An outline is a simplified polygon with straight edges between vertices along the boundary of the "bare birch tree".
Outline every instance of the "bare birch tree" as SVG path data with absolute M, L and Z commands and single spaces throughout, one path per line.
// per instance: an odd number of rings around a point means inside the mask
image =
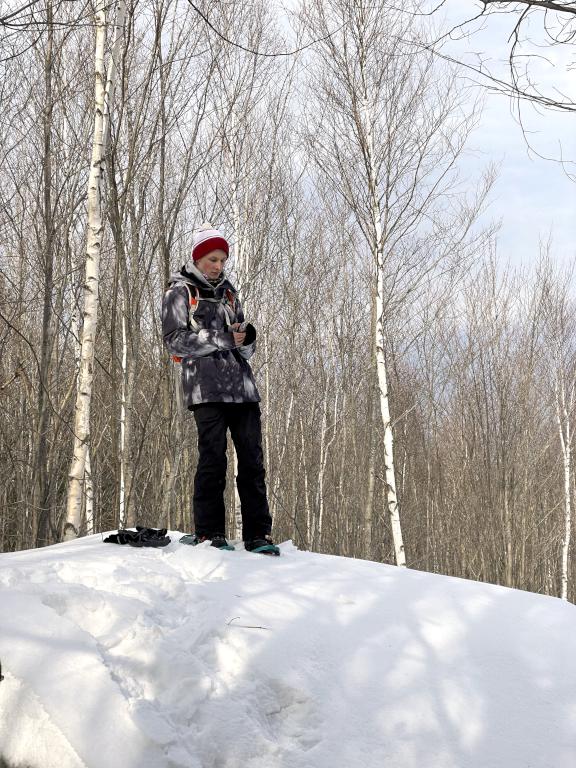
M 81 358 L 74 424 L 74 450 L 69 475 L 66 521 L 63 538 L 70 539 L 79 535 L 81 525 L 83 489 L 87 453 L 90 437 L 90 415 L 92 392 L 95 341 L 98 319 L 98 300 L 100 255 L 104 230 L 103 209 L 105 165 L 110 128 L 110 116 L 113 105 L 117 70 L 123 39 L 126 5 L 124 0 L 119 0 L 115 8 L 115 18 L 112 26 L 112 49 L 107 75 L 104 62 L 107 31 L 109 27 L 106 16 L 107 4 L 100 0 L 96 6 L 95 23 L 96 34 L 95 49 L 95 92 L 94 129 L 88 193 L 87 243 L 83 317 L 81 336 Z
M 334 0 L 328 3 L 313 0 L 303 5 L 302 21 L 313 34 L 324 39 L 310 72 L 309 103 L 316 101 L 322 117 L 309 121 L 308 140 L 320 173 L 328 176 L 332 184 L 346 202 L 369 249 L 374 309 L 373 337 L 380 411 L 384 432 L 381 453 L 389 519 L 393 533 L 396 563 L 404 566 L 406 561 L 401 527 L 394 460 L 394 442 L 386 355 L 391 343 L 388 316 L 443 263 L 445 270 L 455 257 L 454 244 L 464 242 L 478 208 L 462 210 L 452 226 L 452 236 L 439 248 L 430 247 L 436 234 L 424 223 L 433 216 L 438 201 L 454 182 L 456 162 L 472 123 L 459 113 L 454 79 L 445 73 L 432 81 L 433 62 L 430 55 L 419 58 L 402 45 L 410 22 L 385 2 L 371 3 Z
M 573 424 L 576 402 L 576 307 L 571 290 L 572 273 L 562 274 L 554 270 L 548 256 L 540 266 L 538 277 L 542 305 L 544 346 L 543 353 L 543 376 L 548 370 L 552 375 L 554 399 L 554 407 L 560 450 L 563 480 L 563 506 L 564 513 L 560 568 L 561 598 L 567 600 L 571 590 L 570 567 L 571 534 L 572 522 L 573 470 L 572 448 L 573 440 Z

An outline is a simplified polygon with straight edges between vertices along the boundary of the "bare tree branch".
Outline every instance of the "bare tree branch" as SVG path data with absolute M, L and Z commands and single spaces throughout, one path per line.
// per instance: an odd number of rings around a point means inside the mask
M 563 13 L 568 13 L 576 15 L 576 4 L 570 3 L 555 2 L 552 0 L 481 0 L 484 6 L 504 6 L 523 5 L 533 7 L 539 7 Z

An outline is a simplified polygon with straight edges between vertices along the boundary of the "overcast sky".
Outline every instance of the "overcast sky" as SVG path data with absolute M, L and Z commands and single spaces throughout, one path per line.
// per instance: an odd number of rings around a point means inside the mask
M 538 256 L 541 242 L 551 240 L 553 257 L 558 261 L 571 262 L 576 254 L 576 112 L 559 112 L 525 103 L 522 108 L 522 121 L 534 152 L 529 148 L 516 114 L 515 105 L 509 97 L 491 93 L 479 83 L 488 86 L 488 81 L 462 67 L 462 87 L 469 89 L 471 102 L 476 95 L 483 94 L 484 106 L 480 123 L 471 137 L 462 165 L 463 173 L 471 188 L 475 186 L 485 167 L 490 164 L 497 165 L 498 175 L 483 222 L 501 222 L 498 237 L 498 254 L 502 262 L 510 261 L 513 265 L 532 264 Z M 576 103 L 576 40 L 572 45 L 552 46 L 543 31 L 543 13 L 535 9 L 523 27 L 525 39 L 519 52 L 530 65 L 531 77 L 546 95 L 554 96 L 555 89 L 566 94 Z M 507 12 L 487 16 L 484 21 L 468 25 L 443 44 L 442 51 L 459 61 L 477 66 L 480 57 L 496 77 L 509 81 L 508 57 L 510 49 L 509 37 L 518 19 L 518 13 Z M 422 0 L 426 9 L 440 8 L 424 23 L 431 25 L 430 40 L 478 15 L 481 4 L 478 0 Z M 300 0 L 278 0 L 278 6 L 297 10 Z M 563 158 L 569 162 L 566 171 L 560 163 L 542 157 Z M 554 16 L 549 12 L 546 23 L 554 27 Z M 401 0 L 403 10 L 413 4 L 409 0 Z M 398 1 L 390 0 L 391 5 L 399 6 Z
M 482 119 L 470 142 L 466 163 L 471 179 L 478 175 L 483 165 L 490 161 L 498 165 L 499 173 L 486 218 L 502 221 L 499 236 L 499 256 L 515 264 L 532 262 L 538 255 L 540 240 L 552 236 L 552 252 L 556 260 L 569 261 L 576 255 L 576 181 L 569 180 L 560 163 L 547 161 L 530 152 L 520 126 L 513 116 L 512 104 L 507 97 L 486 92 Z M 525 33 L 535 44 L 523 43 L 522 54 L 534 53 L 543 58 L 530 58 L 531 75 L 546 93 L 552 94 L 555 87 L 576 99 L 575 72 L 568 69 L 576 58 L 576 45 L 551 47 L 545 40 L 542 31 L 542 14 L 534 12 Z M 505 79 L 509 78 L 507 59 L 510 47 L 507 41 L 519 16 L 508 13 L 487 17 L 481 30 L 478 23 L 466 29 L 477 30 L 470 38 L 447 43 L 445 49 L 454 57 L 472 64 L 476 62 L 476 53 L 481 53 L 495 74 Z M 576 113 L 560 113 L 526 104 L 522 109 L 523 122 L 529 133 L 529 142 L 539 154 L 556 158 L 563 157 L 573 162 L 569 170 L 576 176 Z M 478 13 L 479 3 L 474 0 L 447 0 L 442 9 L 444 30 L 462 22 Z M 549 16 L 548 23 L 555 20 Z

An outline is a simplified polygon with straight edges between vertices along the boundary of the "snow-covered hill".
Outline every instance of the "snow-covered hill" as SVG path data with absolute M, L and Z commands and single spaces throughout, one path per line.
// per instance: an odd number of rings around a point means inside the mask
M 102 543 L 101 535 L 40 550 L 0 555 L 0 657 L 5 678 L 0 684 L 0 755 L 13 764 L 44 768 L 467 768 L 574 768 L 576 764 L 576 608 L 558 600 L 502 588 L 366 562 L 297 551 L 291 543 L 283 544 L 280 558 L 177 544 L 179 533 L 171 533 L 173 543 L 165 549 L 135 549 Z

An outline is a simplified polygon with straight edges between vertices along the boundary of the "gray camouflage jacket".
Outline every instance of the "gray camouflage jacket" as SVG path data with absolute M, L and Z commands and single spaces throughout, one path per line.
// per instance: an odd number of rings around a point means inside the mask
M 205 403 L 221 402 L 236 403 L 259 402 L 260 398 L 248 360 L 255 351 L 255 331 L 250 325 L 246 340 L 252 342 L 235 348 L 233 334 L 229 327 L 234 322 L 244 322 L 244 315 L 235 289 L 225 277 L 216 287 L 212 286 L 195 266 L 189 266 L 190 271 L 173 274 L 163 298 L 162 311 L 163 340 L 170 354 L 181 358 L 182 382 L 185 407 L 190 408 Z M 190 309 L 190 294 L 185 284 L 190 288 L 192 297 L 198 296 L 197 308 L 192 313 Z

